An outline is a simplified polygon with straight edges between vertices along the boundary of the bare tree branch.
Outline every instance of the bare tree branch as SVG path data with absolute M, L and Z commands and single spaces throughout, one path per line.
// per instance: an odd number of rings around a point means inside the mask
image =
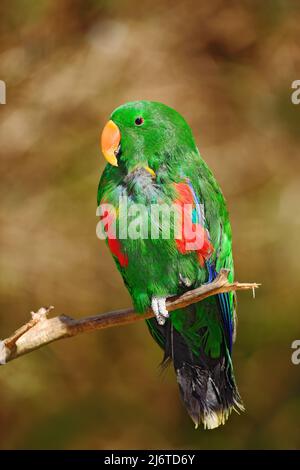
M 55 307 L 50 307 L 46 308 L 42 306 L 37 313 L 31 312 L 32 317 L 30 321 L 24 325 L 9 337 L 0 342 L 0 365 L 8 362 L 43 346 L 52 342 L 63 338 L 72 337 L 85 332 L 89 332 L 106 328 L 128 324 L 140 320 L 144 320 L 153 316 L 153 312 L 149 309 L 145 314 L 139 314 L 135 312 L 133 308 L 118 310 L 79 319 L 74 319 L 68 316 L 61 315 L 48 319 L 47 314 Z M 216 279 L 212 282 L 186 292 L 180 296 L 169 298 L 166 305 L 169 312 L 200 301 L 210 296 L 225 292 L 241 290 L 252 290 L 254 295 L 255 290 L 260 285 L 256 283 L 241 283 L 237 282 L 229 283 L 228 278 L 228 270 L 222 269 Z

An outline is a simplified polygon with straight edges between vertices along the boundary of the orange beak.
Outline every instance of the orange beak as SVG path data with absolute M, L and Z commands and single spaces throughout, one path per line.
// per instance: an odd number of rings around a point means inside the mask
M 114 166 L 118 166 L 118 162 L 117 159 L 116 154 L 118 150 L 121 138 L 121 134 L 119 129 L 117 125 L 110 119 L 105 126 L 102 132 L 101 139 L 101 149 L 103 154 L 105 158 L 110 164 Z

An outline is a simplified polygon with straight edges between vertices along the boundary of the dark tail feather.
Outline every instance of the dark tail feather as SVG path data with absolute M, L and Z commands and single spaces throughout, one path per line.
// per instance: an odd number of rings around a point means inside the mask
M 200 423 L 203 423 L 205 429 L 213 429 L 225 423 L 233 409 L 238 412 L 244 410 L 242 402 L 235 384 L 232 384 L 230 378 L 229 380 L 222 364 L 211 370 L 185 363 L 176 372 L 181 396 L 188 412 L 197 428 Z
M 205 429 L 213 429 L 225 423 L 233 409 L 237 412 L 245 410 L 237 388 L 235 382 L 232 365 L 230 357 L 226 353 L 217 360 L 207 356 L 202 350 L 197 358 L 192 352 L 183 336 L 174 328 L 169 320 L 165 326 L 165 355 L 163 364 L 171 358 L 173 361 L 181 396 L 186 408 L 196 427 L 201 423 L 203 424 Z

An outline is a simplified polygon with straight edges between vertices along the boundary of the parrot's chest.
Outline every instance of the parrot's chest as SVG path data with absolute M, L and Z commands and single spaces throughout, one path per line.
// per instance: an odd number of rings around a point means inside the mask
M 149 184 L 144 186 L 142 184 L 136 191 L 132 191 L 132 188 L 125 188 L 121 193 L 118 204 L 118 214 L 116 227 L 117 231 L 117 235 L 124 250 L 132 264 L 136 262 L 140 265 L 143 262 L 147 264 L 152 261 L 157 263 L 160 259 L 162 263 L 171 256 L 174 262 L 174 255 L 172 248 L 174 245 L 174 227 L 175 219 L 172 210 L 172 200 L 159 188 Z

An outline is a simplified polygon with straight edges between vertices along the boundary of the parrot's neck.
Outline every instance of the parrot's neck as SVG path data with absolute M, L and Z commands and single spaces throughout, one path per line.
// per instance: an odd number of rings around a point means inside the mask
M 157 197 L 160 191 L 154 177 L 149 174 L 144 168 L 138 168 L 132 172 L 127 174 L 123 181 L 123 186 L 130 197 L 137 198 L 140 203 L 142 199 L 145 203 L 152 200 Z

